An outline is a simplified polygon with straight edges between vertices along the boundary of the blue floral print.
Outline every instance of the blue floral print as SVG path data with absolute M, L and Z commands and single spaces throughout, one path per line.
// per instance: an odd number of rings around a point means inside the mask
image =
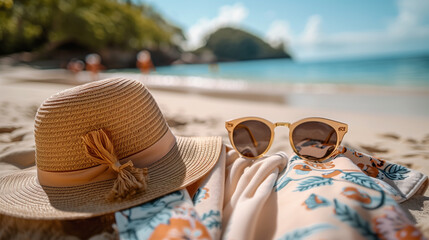
M 202 223 L 209 229 L 216 228 L 221 229 L 221 216 L 220 211 L 217 211 L 211 210 L 208 212 L 203 214 L 201 218 Z
M 328 224 L 318 224 L 312 226 L 295 230 L 293 232 L 287 233 L 285 235 L 278 239 L 279 240 L 299 240 L 304 239 L 309 236 L 318 232 L 328 229 L 336 228 L 335 226 Z

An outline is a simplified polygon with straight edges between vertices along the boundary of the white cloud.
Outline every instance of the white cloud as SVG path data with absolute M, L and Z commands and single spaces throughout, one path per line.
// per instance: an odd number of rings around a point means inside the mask
M 388 31 L 391 35 L 398 37 L 402 37 L 408 34 L 416 35 L 427 35 L 429 30 L 429 1 L 425 0 L 398 0 L 399 14 L 393 23 L 389 26 Z
M 272 22 L 268 29 L 266 33 L 265 38 L 269 44 L 270 43 L 273 46 L 278 46 L 281 42 L 288 43 L 293 37 L 290 28 L 289 23 L 285 21 L 277 20 Z
M 205 18 L 198 20 L 196 24 L 192 25 L 189 29 L 186 34 L 187 40 L 186 45 L 182 47 L 188 50 L 196 49 L 204 44 L 204 38 L 209 34 L 213 32 L 222 27 L 229 26 L 238 26 L 246 18 L 248 14 L 248 10 L 241 3 L 237 3 L 233 5 L 225 5 L 220 8 L 219 13 L 215 18 L 209 19 Z
M 321 36 L 321 31 L 320 27 L 321 27 L 322 18 L 318 15 L 312 15 L 308 20 L 305 28 L 303 32 L 300 40 L 304 43 L 308 44 L 312 44 L 317 43 Z
M 382 30 L 378 31 L 356 32 L 345 32 L 330 34 L 323 33 L 322 28 L 323 20 L 321 16 L 315 15 L 309 17 L 305 29 L 299 33 L 294 33 L 290 31 L 283 33 L 283 38 L 280 34 L 276 37 L 279 39 L 289 39 L 289 46 L 297 59 L 312 59 L 319 58 L 359 56 L 365 55 L 386 54 L 398 52 L 429 50 L 429 1 L 425 0 L 398 0 L 398 16 Z M 272 33 L 273 29 L 269 28 L 267 32 L 267 39 L 275 34 Z

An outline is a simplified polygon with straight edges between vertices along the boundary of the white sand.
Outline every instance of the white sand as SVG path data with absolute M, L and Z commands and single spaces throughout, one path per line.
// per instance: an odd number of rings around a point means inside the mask
M 175 134 L 188 136 L 201 135 L 219 135 L 224 137 L 225 142 L 229 143 L 224 125 L 226 120 L 247 116 L 257 116 L 265 118 L 273 122 L 280 121 L 292 122 L 305 117 L 318 116 L 337 120 L 349 124 L 349 130 L 344 139 L 344 144 L 385 159 L 417 170 L 429 175 L 429 104 L 429 90 L 341 86 L 325 86 L 320 87 L 295 85 L 282 87 L 272 91 L 266 86 L 252 87 L 242 83 L 235 83 L 228 87 L 228 82 L 220 80 L 209 86 L 199 83 L 197 78 L 190 79 L 182 78 L 164 78 L 157 76 L 143 78 L 137 75 L 128 75 L 145 81 L 166 117 Z M 76 83 L 69 74 L 61 70 L 49 71 L 37 71 L 24 68 L 3 68 L 0 72 L 0 175 L 12 169 L 18 169 L 32 165 L 35 162 L 20 162 L 21 157 L 34 154 L 33 120 L 38 106 L 47 98 L 58 91 L 71 87 Z M 403 204 L 404 208 L 412 214 L 419 227 L 425 231 L 425 236 L 429 236 L 429 190 L 424 195 L 415 197 Z M 270 152 L 282 151 L 292 154 L 288 138 L 288 129 L 279 127 L 276 131 L 276 139 Z M 287 87 L 291 89 L 288 95 L 283 93 Z M 273 95 L 266 95 L 271 91 Z M 7 163 L 1 161 L 9 159 Z

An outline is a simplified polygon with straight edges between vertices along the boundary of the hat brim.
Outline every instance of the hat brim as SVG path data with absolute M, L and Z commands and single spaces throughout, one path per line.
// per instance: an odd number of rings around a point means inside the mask
M 148 167 L 149 180 L 146 191 L 138 193 L 124 200 L 111 202 L 107 200 L 106 196 L 113 186 L 114 180 L 107 180 L 84 185 L 69 187 L 48 187 L 40 185 L 37 178 L 37 171 L 35 167 L 5 176 L 0 179 L 0 214 L 30 219 L 72 219 L 87 218 L 111 213 L 138 205 L 190 185 L 208 173 L 216 163 L 222 150 L 222 137 L 176 137 L 176 144 L 165 156 Z

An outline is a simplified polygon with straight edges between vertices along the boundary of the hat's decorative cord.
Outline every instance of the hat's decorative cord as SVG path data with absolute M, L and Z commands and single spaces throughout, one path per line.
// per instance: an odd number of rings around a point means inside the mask
M 94 161 L 101 164 L 107 164 L 112 169 L 118 173 L 117 179 L 115 181 L 112 189 L 106 198 L 111 201 L 124 199 L 140 191 L 146 190 L 147 186 L 148 174 L 147 168 L 135 168 L 131 160 L 121 165 L 117 158 L 116 153 L 115 155 L 113 144 L 106 133 L 102 128 L 88 133 L 82 137 L 83 139 L 87 155 Z

